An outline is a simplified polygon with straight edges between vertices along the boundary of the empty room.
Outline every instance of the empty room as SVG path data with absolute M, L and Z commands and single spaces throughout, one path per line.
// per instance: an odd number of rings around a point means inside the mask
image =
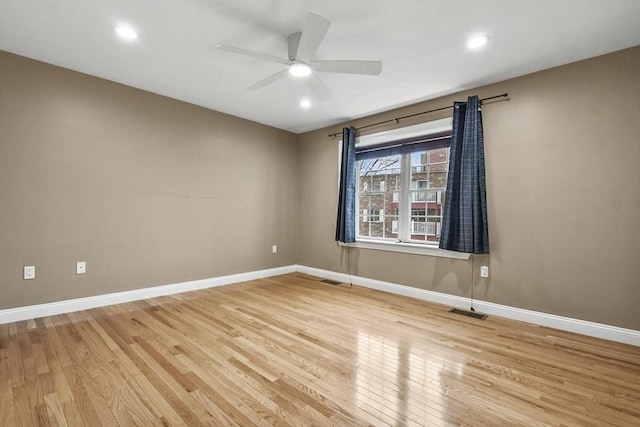
M 0 426 L 640 426 L 640 2 L 636 0 L 370 0 L 180 0 L 0 0 Z

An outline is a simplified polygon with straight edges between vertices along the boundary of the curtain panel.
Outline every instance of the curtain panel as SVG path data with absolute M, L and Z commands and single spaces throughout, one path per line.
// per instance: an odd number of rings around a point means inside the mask
M 481 112 L 481 102 L 477 96 L 468 97 L 467 103 L 455 102 L 454 107 L 449 168 L 440 242 L 439 248 L 460 252 L 478 254 L 489 254 L 489 245 L 487 213 L 483 132 Z
M 348 243 L 355 242 L 355 167 L 356 163 L 355 154 L 355 142 L 356 130 L 353 126 L 348 128 L 343 128 L 341 163 L 338 204 L 338 209 L 335 240 L 339 242 Z

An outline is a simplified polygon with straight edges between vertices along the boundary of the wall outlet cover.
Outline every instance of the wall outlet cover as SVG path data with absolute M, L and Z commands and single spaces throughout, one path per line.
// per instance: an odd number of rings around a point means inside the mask
M 488 278 L 489 276 L 489 267 L 487 266 L 481 266 L 480 272 L 480 276 L 484 278 Z
M 35 279 L 35 266 L 24 266 L 23 276 L 25 280 Z
M 86 272 L 86 262 L 82 261 L 76 263 L 76 274 L 85 274 Z

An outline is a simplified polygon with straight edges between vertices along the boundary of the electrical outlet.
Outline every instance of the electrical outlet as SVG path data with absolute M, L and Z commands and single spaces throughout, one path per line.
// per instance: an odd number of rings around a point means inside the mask
M 35 277 L 35 266 L 24 266 L 24 270 L 23 275 L 24 279 L 27 280 L 34 279 Z
M 85 274 L 86 272 L 86 262 L 82 261 L 76 263 L 76 274 Z
M 488 278 L 489 276 L 489 267 L 487 266 L 481 266 L 480 271 L 480 276 L 484 278 Z
M 275 254 L 276 254 L 278 249 L 277 250 L 277 245 L 272 245 L 272 253 Z

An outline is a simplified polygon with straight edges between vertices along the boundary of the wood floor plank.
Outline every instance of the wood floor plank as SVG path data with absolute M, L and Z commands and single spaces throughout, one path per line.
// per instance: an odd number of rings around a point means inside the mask
M 62 402 L 64 417 L 66 424 L 71 427 L 74 426 L 81 426 L 85 424 L 81 416 L 75 401 L 71 400 L 72 401 Z
M 213 398 L 216 403 L 228 416 L 237 421 L 242 425 L 253 425 L 266 427 L 270 425 L 283 425 L 278 416 L 264 405 L 261 400 L 252 399 L 248 398 L 249 394 L 235 391 L 222 382 L 207 374 L 200 368 L 196 365 L 191 365 L 193 369 L 192 373 L 186 375 L 197 385 L 198 390 Z
M 52 426 L 59 426 L 64 427 L 68 426 L 62 405 L 58 397 L 56 392 L 49 394 L 45 395 L 45 405 L 49 416 L 49 420 Z
M 195 387 L 190 387 L 186 389 L 153 357 L 154 353 L 150 346 L 144 344 L 144 340 L 139 340 L 139 342 L 131 345 L 132 353 L 129 354 L 143 373 L 159 391 L 173 409 L 187 425 L 192 426 L 205 425 L 206 418 L 211 416 L 200 406 L 193 404 L 194 400 L 189 392 L 195 390 Z M 143 347 L 138 343 L 143 343 Z M 148 354 L 149 350 L 152 354 Z
M 318 426 L 640 426 L 640 348 L 489 316 L 484 322 L 451 313 L 447 307 L 366 288 L 329 285 L 312 276 L 295 273 L 265 279 L 83 311 L 0 325 L 0 426 L 60 425 L 81 426 Z
M 171 425 L 178 426 L 186 425 L 184 421 L 144 374 L 122 350 L 118 350 L 115 352 L 118 357 L 117 361 L 112 363 L 114 370 L 128 382 L 129 386 L 136 394 L 144 406 L 143 410 L 148 413 L 149 418 L 156 420 L 162 420 L 167 422 Z
M 32 425 L 37 426 L 51 426 L 51 424 L 47 410 L 46 405 L 43 403 L 31 408 L 31 415 Z M 43 400 L 44 402 L 44 397 Z
M 8 355 L 8 340 L 5 338 L 6 345 L 4 348 L 0 348 L 0 425 L 15 425 L 15 416 L 13 390 L 11 379 L 11 371 L 10 361 Z
M 87 372 L 83 365 L 79 363 L 74 366 L 64 368 L 66 378 L 71 388 L 73 396 L 80 414 L 86 425 L 93 425 L 116 426 L 118 423 L 110 408 L 99 392 L 99 386 Z

